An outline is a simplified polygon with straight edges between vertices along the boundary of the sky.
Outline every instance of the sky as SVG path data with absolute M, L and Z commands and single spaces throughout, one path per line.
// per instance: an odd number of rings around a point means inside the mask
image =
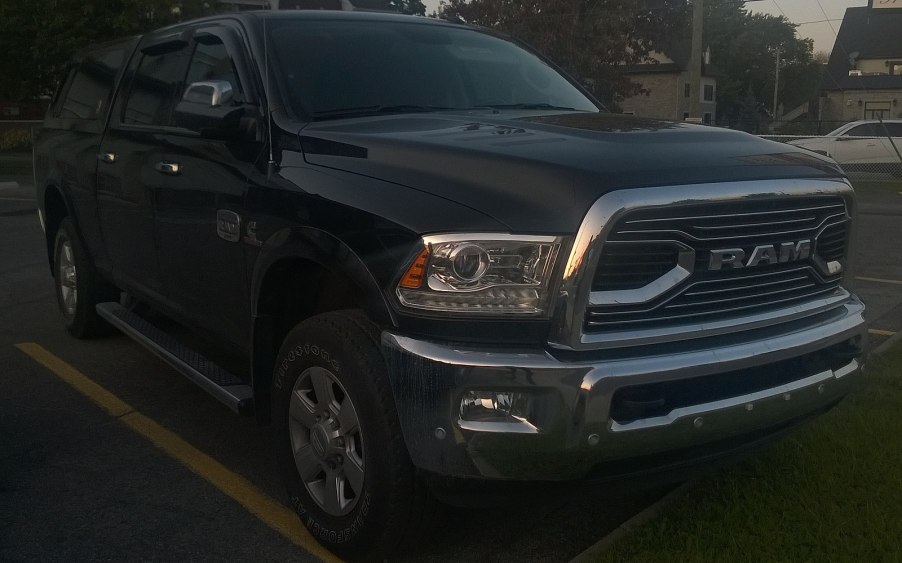
M 839 30 L 845 10 L 850 7 L 868 6 L 868 0 L 765 0 L 747 4 L 749 10 L 775 15 L 784 15 L 794 23 L 801 24 L 797 31 L 800 36 L 815 39 L 815 52 L 822 51 L 831 52 L 835 41 L 835 34 Z
M 835 40 L 835 31 L 838 31 L 846 8 L 869 5 L 867 0 L 763 0 L 746 5 L 750 10 L 776 15 L 784 15 L 795 23 L 802 24 L 797 31 L 801 37 L 809 37 L 815 40 L 815 51 L 832 51 Z M 438 8 L 439 0 L 423 0 L 427 7 L 427 14 Z

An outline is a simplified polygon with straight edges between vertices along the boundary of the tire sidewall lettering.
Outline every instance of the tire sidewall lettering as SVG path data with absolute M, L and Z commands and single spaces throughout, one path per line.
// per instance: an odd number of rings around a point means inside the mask
M 309 532 L 316 538 L 324 542 L 335 544 L 340 544 L 351 540 L 358 535 L 360 529 L 364 527 L 370 509 L 371 501 L 371 497 L 369 493 L 365 493 L 360 506 L 354 519 L 350 525 L 339 530 L 331 528 L 319 522 L 308 512 L 304 510 L 299 498 L 295 497 L 291 499 L 296 511 L 302 518 L 305 522 Z
M 290 366 L 296 361 L 305 358 L 313 357 L 321 360 L 324 365 L 330 368 L 333 372 L 337 374 L 341 372 L 341 365 L 329 351 L 315 344 L 307 343 L 296 347 L 288 352 L 283 360 L 278 367 L 276 379 L 273 385 L 277 389 L 282 389 L 285 379 L 288 374 Z

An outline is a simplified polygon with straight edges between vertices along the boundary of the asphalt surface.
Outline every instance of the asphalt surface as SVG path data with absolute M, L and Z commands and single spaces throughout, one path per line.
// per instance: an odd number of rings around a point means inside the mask
M 91 341 L 75 341 L 62 329 L 28 176 L 0 176 L 0 370 L 5 392 L 0 395 L 0 561 L 151 561 L 200 560 L 307 561 L 315 558 L 212 484 L 202 474 L 191 471 L 14 346 L 24 342 L 34 342 L 248 482 L 258 492 L 283 502 L 284 494 L 271 451 L 269 433 L 249 418 L 238 417 L 137 345 L 121 334 Z M 402 559 L 433 561 L 568 561 L 662 495 L 663 489 L 634 494 L 581 495 L 538 506 L 470 510 L 448 509 L 415 552 L 407 553 Z M 859 265 L 856 288 L 868 305 L 868 319 L 873 329 L 872 346 L 902 329 L 902 185 L 862 184 L 858 236 L 855 252 Z
M 0 395 L 0 561 L 171 561 L 194 560 L 266 561 L 310 561 L 316 559 L 272 529 L 253 514 L 93 403 L 13 345 L 34 341 L 113 394 L 248 481 L 262 493 L 284 503 L 285 495 L 273 457 L 268 429 L 257 425 L 253 419 L 238 417 L 124 335 L 85 341 L 74 340 L 62 328 L 28 177 L 0 176 L 0 371 L 6 392 Z M 438 519 L 433 534 L 401 559 L 421 561 L 567 561 L 663 494 L 659 489 L 636 494 L 580 496 L 539 505 L 472 510 L 449 509 Z

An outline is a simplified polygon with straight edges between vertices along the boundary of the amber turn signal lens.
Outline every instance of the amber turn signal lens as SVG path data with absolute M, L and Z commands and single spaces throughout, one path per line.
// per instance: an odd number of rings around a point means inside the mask
M 405 273 L 400 282 L 400 287 L 408 289 L 416 289 L 421 287 L 423 283 L 425 275 L 427 261 L 429 253 L 427 248 L 424 248 L 417 257 Z

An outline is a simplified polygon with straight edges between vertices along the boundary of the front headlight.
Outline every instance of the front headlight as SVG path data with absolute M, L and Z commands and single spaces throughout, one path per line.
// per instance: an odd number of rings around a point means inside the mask
M 511 314 L 541 316 L 548 312 L 550 297 L 550 279 L 562 241 L 562 237 L 491 234 L 430 235 L 423 238 L 424 248 L 405 271 L 397 288 L 397 294 L 402 304 L 413 309 L 471 314 Z

